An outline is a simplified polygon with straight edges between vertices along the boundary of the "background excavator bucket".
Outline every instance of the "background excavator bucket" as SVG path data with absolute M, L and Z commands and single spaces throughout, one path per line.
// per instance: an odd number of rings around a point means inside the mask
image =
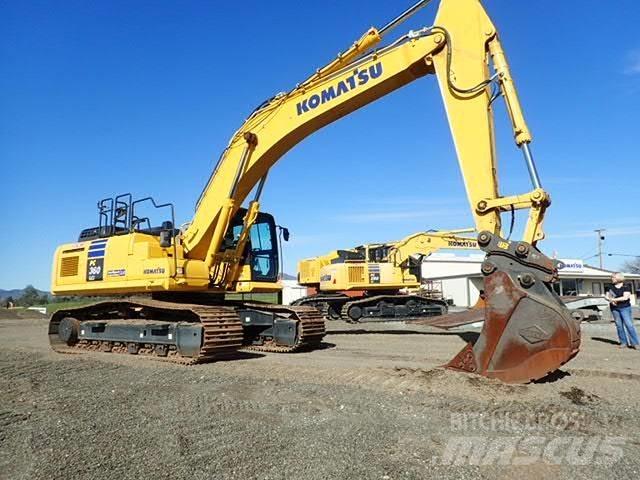
M 482 293 L 481 295 L 477 300 L 475 304 L 471 307 L 471 310 L 484 310 L 486 306 L 485 296 Z
M 488 254 L 482 266 L 485 297 L 484 326 L 475 344 L 470 343 L 447 364 L 447 368 L 460 370 L 502 380 L 508 383 L 525 383 L 539 379 L 556 370 L 578 353 L 580 344 L 580 326 L 550 287 L 550 283 L 557 280 L 558 262 L 547 257 L 534 247 L 524 242 L 511 243 L 487 232 L 479 234 L 479 245 Z
M 480 296 L 474 306 L 465 311 L 430 317 L 406 321 L 407 324 L 413 324 L 426 325 L 438 328 L 447 329 L 476 323 L 484 321 L 486 303 L 484 298 Z

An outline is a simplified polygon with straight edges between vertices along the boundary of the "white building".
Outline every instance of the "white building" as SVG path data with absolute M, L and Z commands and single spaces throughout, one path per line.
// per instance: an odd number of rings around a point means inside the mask
M 289 305 L 294 301 L 300 298 L 307 296 L 307 288 L 298 284 L 296 280 L 286 279 L 282 279 L 282 304 Z
M 484 254 L 461 255 L 452 253 L 434 253 L 425 260 L 422 266 L 423 279 L 441 283 L 442 292 L 445 299 L 451 299 L 456 306 L 469 307 L 475 304 L 483 287 L 483 276 L 481 272 L 481 265 L 485 257 Z M 560 281 L 554 285 L 554 290 L 560 295 L 599 296 L 603 295 L 610 284 L 611 271 L 598 268 L 584 264 L 582 260 L 570 259 L 560 259 L 566 266 L 559 273 Z M 625 274 L 628 283 L 631 287 L 633 293 L 632 302 L 636 303 L 636 292 L 640 291 L 640 275 Z

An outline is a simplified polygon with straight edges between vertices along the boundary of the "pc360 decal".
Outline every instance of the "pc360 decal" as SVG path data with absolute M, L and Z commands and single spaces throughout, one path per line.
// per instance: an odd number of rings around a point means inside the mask
M 91 241 L 87 255 L 87 262 L 86 281 L 102 281 L 104 277 L 104 260 L 108 239 L 99 239 Z

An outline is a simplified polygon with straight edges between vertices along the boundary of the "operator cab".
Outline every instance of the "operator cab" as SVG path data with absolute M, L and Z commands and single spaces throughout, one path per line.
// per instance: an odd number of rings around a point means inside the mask
M 250 230 L 249 239 L 244 254 L 244 265 L 251 265 L 251 281 L 266 282 L 277 282 L 279 272 L 279 253 L 277 233 L 277 228 L 273 215 L 263 212 L 259 212 L 255 221 Z M 247 210 L 240 207 L 234 216 L 222 246 L 222 250 L 235 249 L 243 227 L 243 220 Z M 288 233 L 287 229 L 282 229 L 284 239 L 288 240 Z
M 390 251 L 392 247 L 391 245 L 383 244 L 377 245 L 370 245 L 368 249 L 369 257 L 367 261 L 377 263 L 385 261 L 388 257 Z
M 339 264 L 351 262 L 361 262 L 365 260 L 364 250 L 360 251 L 358 246 L 355 250 L 336 250 L 337 257 L 332 259 L 331 262 L 333 264 Z

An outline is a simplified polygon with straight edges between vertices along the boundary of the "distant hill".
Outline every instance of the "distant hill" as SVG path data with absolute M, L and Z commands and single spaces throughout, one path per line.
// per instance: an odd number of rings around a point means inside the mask
M 285 273 L 283 273 L 282 276 L 284 280 L 297 280 L 297 276 Z
M 14 299 L 18 298 L 24 294 L 24 288 L 22 289 L 14 289 L 8 290 L 0 289 L 0 298 L 2 298 L 13 297 Z M 50 292 L 43 291 L 36 289 L 39 295 L 45 295 L 50 296 Z

